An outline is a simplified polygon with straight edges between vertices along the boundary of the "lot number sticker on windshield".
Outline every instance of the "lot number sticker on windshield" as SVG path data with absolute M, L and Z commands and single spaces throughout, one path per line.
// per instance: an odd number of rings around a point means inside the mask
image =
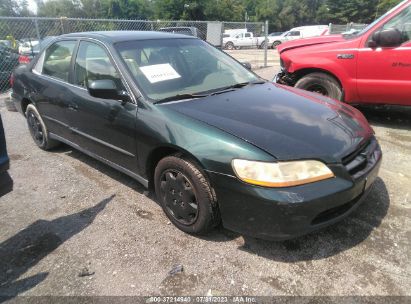
M 151 65 L 149 66 L 140 67 L 140 69 L 145 76 L 150 82 L 151 83 L 155 83 L 168 80 L 180 78 L 181 77 L 173 67 L 169 64 L 159 64 L 155 65 Z

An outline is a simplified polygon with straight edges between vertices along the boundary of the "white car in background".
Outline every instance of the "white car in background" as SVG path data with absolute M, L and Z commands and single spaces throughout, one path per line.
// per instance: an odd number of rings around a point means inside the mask
M 299 39 L 312 37 L 325 35 L 329 35 L 329 25 L 316 25 L 314 26 L 303 26 L 294 28 L 288 31 L 277 37 L 273 36 L 268 36 L 269 46 L 275 48 L 282 43 L 287 41 Z
M 20 54 L 29 53 L 32 51 L 33 47 L 39 44 L 39 41 L 37 40 L 26 39 L 22 41 L 19 46 L 19 52 Z
M 226 31 L 223 35 L 223 47 L 226 49 L 230 50 L 244 48 L 260 48 L 264 47 L 265 37 L 255 37 L 253 33 L 245 31 L 237 32 L 231 32 L 231 33 Z

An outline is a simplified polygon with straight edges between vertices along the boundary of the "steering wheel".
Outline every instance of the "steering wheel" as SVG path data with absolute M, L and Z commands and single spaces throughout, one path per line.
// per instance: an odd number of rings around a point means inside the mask
M 208 67 L 203 67 L 201 68 L 193 74 L 192 79 L 192 83 L 196 84 L 200 83 L 204 79 L 206 75 L 212 73 L 213 71 Z

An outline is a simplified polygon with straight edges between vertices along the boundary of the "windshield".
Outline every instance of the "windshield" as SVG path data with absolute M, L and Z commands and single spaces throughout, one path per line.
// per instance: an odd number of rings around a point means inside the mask
M 258 77 L 226 54 L 198 39 L 159 39 L 155 40 L 130 41 L 116 44 L 116 48 L 145 96 L 153 101 L 157 101 L 169 98 L 173 96 L 190 94 L 195 95 L 210 93 L 238 84 L 259 81 Z
M 382 20 L 385 18 L 398 8 L 404 4 L 407 0 L 403 1 L 394 7 L 390 10 L 380 17 L 363 29 L 363 30 L 352 33 L 350 33 L 344 36 L 360 36 L 367 32 Z

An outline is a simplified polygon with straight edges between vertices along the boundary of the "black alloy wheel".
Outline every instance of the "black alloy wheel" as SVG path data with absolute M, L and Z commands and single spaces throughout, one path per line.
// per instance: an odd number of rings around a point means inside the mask
M 205 234 L 219 224 L 220 218 L 217 201 L 209 182 L 194 161 L 190 160 L 179 155 L 174 155 L 165 157 L 157 165 L 154 174 L 155 191 L 157 198 L 169 220 L 178 228 L 185 232 L 195 234 Z
M 168 212 L 173 216 L 175 220 L 184 225 L 190 225 L 194 223 L 198 216 L 198 204 L 195 190 L 188 179 L 183 173 L 176 170 L 166 170 L 161 176 L 160 189 L 162 198 L 164 201 Z
M 60 142 L 49 138 L 47 128 L 42 119 L 37 109 L 33 104 L 28 104 L 26 111 L 26 117 L 29 130 L 32 137 L 36 145 L 40 148 L 44 150 L 48 150 L 57 146 L 61 143 Z
M 27 115 L 27 119 L 30 132 L 35 143 L 39 146 L 43 145 L 44 141 L 44 131 L 40 122 L 34 113 L 35 112 L 29 111 Z

